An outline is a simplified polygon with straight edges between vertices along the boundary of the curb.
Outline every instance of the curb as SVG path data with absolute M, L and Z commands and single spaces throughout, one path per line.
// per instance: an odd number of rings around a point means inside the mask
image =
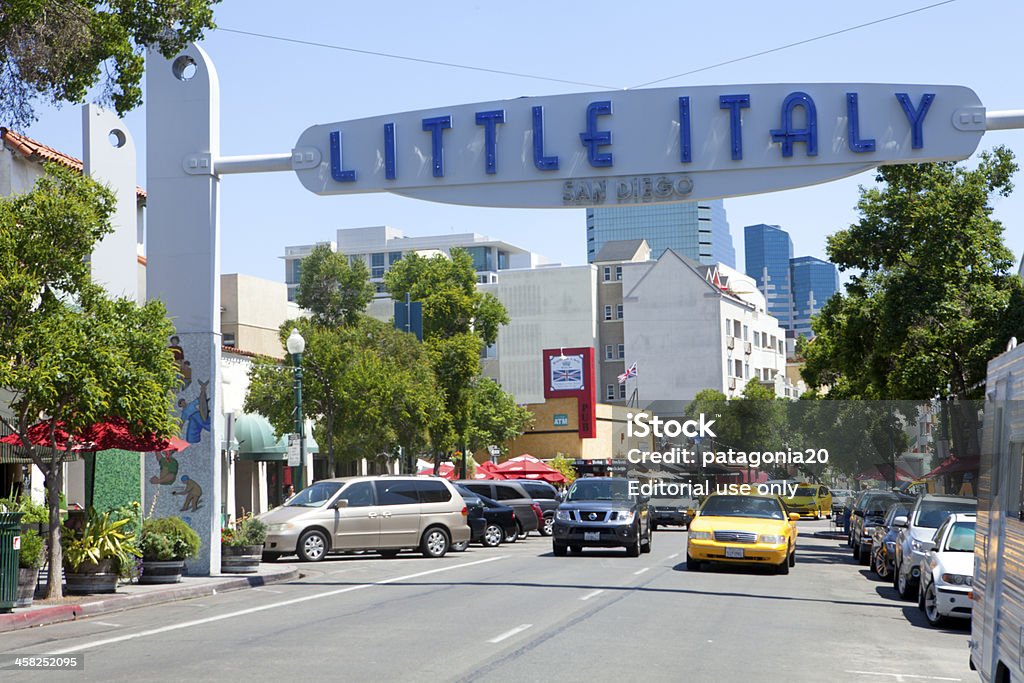
M 295 580 L 300 577 L 299 569 L 294 567 L 289 571 L 267 575 L 242 576 L 195 586 L 185 586 L 139 594 L 118 596 L 75 604 L 39 608 L 24 612 L 0 615 L 0 633 L 33 627 L 76 620 L 82 617 L 88 617 L 147 606 L 212 595 L 222 592 L 227 592 Z

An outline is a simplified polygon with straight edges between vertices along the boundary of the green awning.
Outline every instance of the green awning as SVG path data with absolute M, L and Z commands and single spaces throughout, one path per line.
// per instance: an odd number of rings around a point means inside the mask
M 238 445 L 238 459 L 249 461 L 287 461 L 288 434 L 284 434 L 279 438 L 275 438 L 274 428 L 264 416 L 257 414 L 243 414 L 236 416 L 234 423 L 234 438 Z M 319 453 L 319 446 L 312 436 L 311 426 L 307 423 L 305 438 L 305 452 L 314 454 Z

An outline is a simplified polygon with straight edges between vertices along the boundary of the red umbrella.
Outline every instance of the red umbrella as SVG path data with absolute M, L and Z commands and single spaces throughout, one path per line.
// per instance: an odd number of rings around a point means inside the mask
M 139 435 L 132 435 L 125 420 L 121 418 L 111 418 L 106 421 L 95 423 L 78 436 L 72 436 L 63 429 L 62 423 L 57 423 L 56 434 L 57 443 L 55 447 L 59 450 L 67 450 L 68 440 L 72 441 L 70 450 L 76 452 L 89 452 L 113 449 L 144 452 L 180 451 L 189 446 L 188 442 L 177 437 L 161 438 L 151 433 Z M 33 446 L 52 447 L 49 431 L 50 425 L 47 420 L 30 426 L 27 433 Z M 0 443 L 18 446 L 23 445 L 19 435 L 12 433 L 0 438 Z
M 444 478 L 452 480 L 458 479 L 458 477 L 454 467 L 451 463 L 446 462 L 440 464 L 437 475 Z M 433 467 L 421 469 L 418 473 L 419 475 L 434 476 L 434 469 Z
M 522 460 L 517 461 L 511 460 L 496 466 L 496 471 L 500 472 L 505 478 L 514 478 L 541 479 L 554 483 L 560 483 L 565 481 L 564 476 L 556 470 L 540 461 Z
M 489 479 L 498 480 L 505 479 L 505 477 L 501 472 L 497 470 L 495 465 L 489 461 L 487 461 L 477 465 L 474 478 L 479 479 Z

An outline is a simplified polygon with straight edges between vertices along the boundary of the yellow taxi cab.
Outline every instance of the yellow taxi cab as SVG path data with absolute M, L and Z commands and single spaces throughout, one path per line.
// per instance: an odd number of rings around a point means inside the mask
M 742 564 L 757 564 L 774 566 L 779 574 L 789 574 L 789 568 L 795 565 L 798 514 L 788 512 L 780 499 L 776 496 L 715 494 L 708 497 L 689 526 L 687 546 L 687 570 L 699 572 L 704 562 L 718 562 Z
M 830 490 L 823 485 L 810 483 L 799 483 L 793 495 L 783 498 L 783 502 L 788 511 L 797 513 L 803 516 L 810 516 L 820 520 L 823 516 L 832 518 L 832 495 Z

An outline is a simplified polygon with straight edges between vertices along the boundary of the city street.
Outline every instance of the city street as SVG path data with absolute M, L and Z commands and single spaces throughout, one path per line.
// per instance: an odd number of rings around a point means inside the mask
M 18 680 L 234 680 L 457 681 L 643 680 L 658 681 L 974 681 L 977 675 L 968 669 L 968 622 L 948 630 L 930 629 L 915 604 L 898 601 L 890 585 L 867 577 L 840 539 L 827 537 L 829 521 L 801 522 L 797 565 L 787 577 L 753 569 L 712 568 L 696 573 L 685 570 L 685 531 L 672 529 L 655 532 L 651 554 L 629 559 L 623 553 L 586 550 L 582 556 L 552 557 L 550 539 L 536 537 L 494 549 L 475 548 L 434 561 L 410 554 L 391 560 L 369 555 L 334 556 L 318 564 L 303 565 L 300 581 L 112 614 L 103 617 L 3 634 L 3 653 L 52 654 L 85 653 L 85 672 L 19 674 Z

